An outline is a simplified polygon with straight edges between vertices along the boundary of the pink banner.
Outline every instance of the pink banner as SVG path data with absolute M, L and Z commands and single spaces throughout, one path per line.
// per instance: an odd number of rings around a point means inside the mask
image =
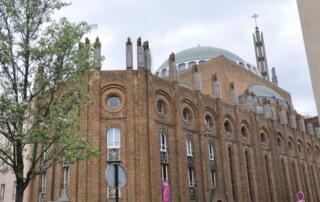
M 163 198 L 163 202 L 170 202 L 170 186 L 168 181 L 162 181 Z

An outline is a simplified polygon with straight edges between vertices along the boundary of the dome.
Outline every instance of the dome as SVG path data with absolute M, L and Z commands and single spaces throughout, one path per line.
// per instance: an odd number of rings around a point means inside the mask
M 249 86 L 248 91 L 251 93 L 255 93 L 253 94 L 260 98 L 265 98 L 269 100 L 274 101 L 281 105 L 285 107 L 289 107 L 289 105 L 287 101 L 278 93 L 272 89 L 268 87 L 261 85 L 254 85 L 250 87 Z
M 254 85 L 250 87 L 248 88 L 250 89 L 248 89 L 251 94 L 251 92 L 254 93 L 256 96 L 261 97 L 272 97 L 282 100 L 283 100 L 285 99 L 272 89 L 268 87 L 260 85 Z
M 259 75 L 261 75 L 258 69 L 257 68 L 241 59 L 240 57 L 229 51 L 220 48 L 204 46 L 197 46 L 199 47 L 190 48 L 177 53 L 175 56 L 176 60 L 176 64 L 179 71 L 181 71 L 189 68 L 196 64 L 200 64 L 201 63 L 220 56 L 223 56 L 233 61 L 242 66 L 248 70 Z M 156 73 L 156 75 L 158 75 L 162 77 L 166 77 L 168 73 L 168 60 L 166 60 L 159 68 Z

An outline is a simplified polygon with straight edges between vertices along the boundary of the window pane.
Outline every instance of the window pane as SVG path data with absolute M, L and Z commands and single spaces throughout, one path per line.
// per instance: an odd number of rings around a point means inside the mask
M 110 96 L 108 99 L 108 107 L 112 108 L 116 108 L 120 106 L 120 98 L 117 96 Z
M 167 69 L 166 68 L 162 70 L 161 71 L 161 77 L 167 77 Z
M 188 68 L 190 68 L 194 65 L 196 65 L 196 62 L 194 61 L 192 61 L 188 63 Z
M 182 71 L 186 69 L 186 64 L 184 63 L 182 63 L 178 65 L 179 72 L 180 71 Z
M 120 137 L 121 139 L 120 133 L 120 129 L 118 128 L 110 128 L 107 133 L 107 147 L 110 148 L 120 148 Z

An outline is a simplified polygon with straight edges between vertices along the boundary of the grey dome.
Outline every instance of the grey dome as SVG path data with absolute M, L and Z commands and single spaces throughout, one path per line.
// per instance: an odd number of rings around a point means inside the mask
M 281 95 L 272 89 L 266 86 L 260 85 L 253 85 L 248 88 L 248 90 L 250 93 L 254 93 L 258 98 L 264 98 L 273 102 L 275 102 L 285 107 L 290 108 L 291 106 L 288 101 L 284 99 Z
M 272 97 L 276 98 L 280 100 L 285 100 L 284 98 L 275 91 L 272 89 L 268 87 L 260 85 L 254 85 L 250 87 L 248 88 L 250 89 L 248 89 L 251 94 L 251 92 L 254 93 L 256 96 L 261 97 Z
M 261 75 L 258 69 L 252 65 L 246 62 L 238 56 L 229 51 L 220 48 L 204 46 L 197 46 L 199 47 L 190 48 L 182 51 L 175 54 L 176 61 L 176 65 L 179 66 L 179 64 L 185 63 L 194 62 L 198 63 L 203 61 L 207 61 L 211 59 L 216 58 L 220 56 L 223 56 L 235 62 L 244 67 L 250 71 L 255 73 L 259 75 Z M 168 67 L 168 60 L 166 60 L 159 68 L 157 71 L 157 75 L 162 70 Z

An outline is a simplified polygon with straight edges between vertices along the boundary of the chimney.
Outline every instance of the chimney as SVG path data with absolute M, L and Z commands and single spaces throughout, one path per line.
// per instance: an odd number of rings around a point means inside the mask
M 174 80 L 178 81 L 179 79 L 179 75 L 177 71 L 175 60 L 175 54 L 173 53 L 172 52 L 169 56 L 168 63 L 169 61 L 169 78 L 170 80 Z
M 137 63 L 138 69 L 145 69 L 144 53 L 144 50 L 142 46 L 141 37 L 139 37 L 137 41 Z
M 274 119 L 274 114 L 271 104 L 270 106 L 270 101 L 266 101 L 264 104 L 264 112 L 265 118 L 269 120 L 274 120 L 275 118 Z
M 213 98 L 218 99 L 222 98 L 221 85 L 221 84 L 217 77 L 217 74 L 213 74 L 215 75 L 212 75 L 212 87 L 213 93 L 212 91 Z
M 278 84 L 278 79 L 276 74 L 276 70 L 274 66 L 272 69 L 272 82 L 276 84 L 277 86 Z
M 131 69 L 132 71 L 133 67 L 133 48 L 132 43 L 130 37 L 128 37 L 126 44 L 126 69 L 129 70 Z
M 288 121 L 287 119 L 287 115 L 285 111 L 280 111 L 279 115 L 280 119 L 280 124 L 283 125 L 287 125 Z
M 230 96 L 232 106 L 233 105 L 239 105 L 239 100 L 236 89 L 235 88 L 234 84 L 233 82 L 229 84 Z
M 97 37 L 94 44 L 94 60 L 97 66 L 97 69 L 101 69 L 101 44 L 99 38 Z
M 194 89 L 197 90 L 201 90 L 202 78 L 201 74 L 198 70 L 198 66 L 196 65 L 193 66 L 194 82 Z
M 314 136 L 314 131 L 313 124 L 312 123 L 308 123 L 307 126 L 307 128 L 308 134 Z
M 143 44 L 144 55 L 145 67 L 147 70 L 151 71 L 151 55 L 149 46 L 149 42 L 147 41 L 146 40 Z
M 292 112 L 289 119 L 290 119 L 290 124 L 291 128 L 296 129 L 297 129 L 297 122 L 295 112 Z
M 299 122 L 298 120 L 300 132 L 304 133 L 305 132 L 306 132 L 305 124 L 304 119 L 305 118 L 300 118 Z

